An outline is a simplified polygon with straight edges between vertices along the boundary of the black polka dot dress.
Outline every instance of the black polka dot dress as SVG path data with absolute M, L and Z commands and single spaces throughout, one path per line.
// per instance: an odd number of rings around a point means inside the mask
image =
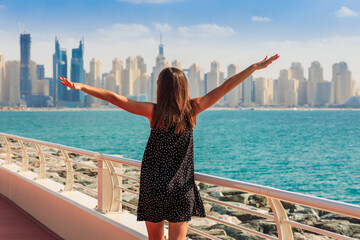
M 194 180 L 193 134 L 193 130 L 188 122 L 186 129 L 183 133 L 178 134 L 174 133 L 175 125 L 170 126 L 168 130 L 160 129 L 152 129 L 147 143 L 142 161 L 140 180 L 140 184 L 139 199 L 137 211 L 137 221 L 161 222 L 162 220 L 166 220 L 170 222 L 175 222 L 190 221 L 192 216 L 204 217 L 206 216 L 203 204 L 197 187 Z

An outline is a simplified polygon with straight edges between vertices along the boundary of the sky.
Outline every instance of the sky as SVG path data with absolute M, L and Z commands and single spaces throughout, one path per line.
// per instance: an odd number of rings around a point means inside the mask
M 51 0 L 0 0 L 0 50 L 4 55 L 6 60 L 20 60 L 19 35 L 23 24 L 26 32 L 31 34 L 32 41 L 31 50 L 31 58 L 39 64 L 45 64 L 45 76 L 52 77 L 52 56 L 55 47 L 54 40 L 56 35 L 60 40 L 61 46 L 67 49 L 68 58 L 70 61 L 72 48 L 77 48 L 81 39 L 85 38 L 85 49 L 84 64 L 85 70 L 89 71 L 89 63 L 92 58 L 98 58 L 102 63 L 102 73 L 108 72 L 111 68 L 111 62 L 115 57 L 125 61 L 127 57 L 140 55 L 144 57 L 148 73 L 152 71 L 158 50 L 160 32 L 162 33 L 166 59 L 171 63 L 175 59 L 181 60 L 184 69 L 195 63 L 200 64 L 203 73 L 210 71 L 210 63 L 215 60 L 220 61 L 221 69 L 227 76 L 227 65 L 234 63 L 242 70 L 253 63 L 261 60 L 267 55 L 279 54 L 280 58 L 266 69 L 254 73 L 255 78 L 259 76 L 277 78 L 281 69 L 288 69 L 292 62 L 300 62 L 304 68 L 306 79 L 308 75 L 308 69 L 312 61 L 318 60 L 324 69 L 325 80 L 332 80 L 332 64 L 342 61 L 347 62 L 353 77 L 360 87 L 360 0 L 202 0 Z

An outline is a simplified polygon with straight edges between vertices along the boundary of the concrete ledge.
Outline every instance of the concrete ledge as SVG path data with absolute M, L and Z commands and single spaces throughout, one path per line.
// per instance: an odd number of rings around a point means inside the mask
M 122 213 L 113 213 L 103 214 L 95 209 L 98 200 L 76 191 L 70 191 L 58 192 L 64 186 L 49 179 L 42 179 L 34 180 L 38 175 L 30 171 L 24 172 L 16 172 L 21 168 L 14 164 L 10 165 L 0 165 L 0 192 L 54 232 L 65 239 L 73 240 L 96 240 L 100 239 L 104 240 L 121 239 L 148 239 L 145 222 L 136 221 L 136 216 L 126 212 Z

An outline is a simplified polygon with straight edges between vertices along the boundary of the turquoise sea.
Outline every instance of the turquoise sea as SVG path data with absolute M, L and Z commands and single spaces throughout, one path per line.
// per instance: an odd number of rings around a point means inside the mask
M 360 111 L 342 110 L 306 111 L 280 111 L 218 110 L 214 111 L 208 110 L 200 114 L 194 132 L 195 171 L 209 174 L 273 187 L 290 191 L 299 192 L 355 204 L 360 204 Z M 123 111 L 98 111 L 0 112 L 0 132 L 13 134 L 110 154 L 120 154 L 128 158 L 141 160 L 150 132 L 149 124 L 146 118 Z

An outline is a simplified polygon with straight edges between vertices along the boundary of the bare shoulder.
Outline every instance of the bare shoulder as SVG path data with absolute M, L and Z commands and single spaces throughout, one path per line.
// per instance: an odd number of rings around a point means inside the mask
M 197 116 L 200 112 L 200 101 L 201 97 L 198 97 L 190 99 L 190 103 L 191 101 L 194 108 L 196 115 Z

